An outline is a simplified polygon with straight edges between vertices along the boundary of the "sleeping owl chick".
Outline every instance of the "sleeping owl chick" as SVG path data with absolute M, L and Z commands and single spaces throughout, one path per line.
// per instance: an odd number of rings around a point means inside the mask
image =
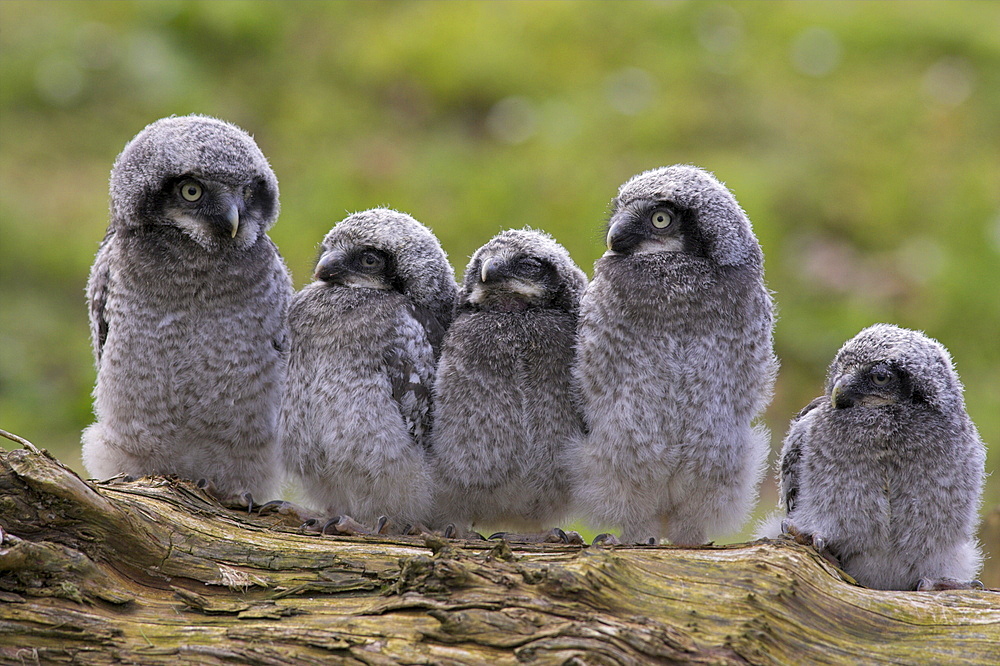
M 564 450 L 582 435 L 583 421 L 575 403 L 571 367 L 580 298 L 587 282 L 584 273 L 575 265 L 564 248 L 546 234 L 531 230 L 506 230 L 475 252 L 466 270 L 454 322 L 445 339 L 435 387 L 433 454 L 435 474 L 437 524 L 453 523 L 460 529 L 483 525 L 536 530 L 565 516 L 569 507 L 570 487 Z
M 730 192 L 709 173 L 693 166 L 672 166 L 641 173 L 624 184 L 613 201 L 606 253 L 595 264 L 595 274 L 582 301 L 575 373 L 580 383 L 583 411 L 590 434 L 576 456 L 578 502 L 594 524 L 621 528 L 623 542 L 644 542 L 665 537 L 678 545 L 697 545 L 741 527 L 753 505 L 769 447 L 766 430 L 750 425 L 769 402 L 777 365 L 772 349 L 772 302 L 763 280 L 763 257 L 749 221 Z
M 286 390 L 281 415 L 282 446 L 286 469 L 301 480 L 307 504 L 331 516 L 346 515 L 371 526 L 383 514 L 402 524 L 428 521 L 432 485 L 426 455 L 436 355 L 452 316 L 457 286 L 446 255 L 429 229 L 408 215 L 388 209 L 375 209 L 351 215 L 336 225 L 323 240 L 314 281 L 295 296 L 290 310 L 291 352 Z
M 147 126 L 122 150 L 110 174 L 111 220 L 93 266 L 87 290 L 92 338 L 98 373 L 94 396 L 95 423 L 83 433 L 83 461 L 89 473 L 101 479 L 117 475 L 174 474 L 205 482 L 224 500 L 274 497 L 278 491 L 276 429 L 287 356 L 286 312 L 292 289 L 289 274 L 266 231 L 276 220 L 279 208 L 277 179 L 251 136 L 232 124 L 196 115 L 161 119 Z
M 970 586 L 983 561 L 975 537 L 984 476 L 985 447 L 963 405 L 962 387 L 946 348 L 920 333 L 880 323 L 864 330 L 842 347 L 830 367 L 826 395 L 812 402 L 792 423 L 780 457 L 780 499 L 786 513 L 785 530 L 835 557 L 845 571 L 867 587 L 898 590 L 935 589 Z

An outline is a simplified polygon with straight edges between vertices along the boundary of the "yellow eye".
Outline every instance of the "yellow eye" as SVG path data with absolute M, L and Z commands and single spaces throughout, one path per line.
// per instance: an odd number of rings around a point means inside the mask
M 186 180 L 180 186 L 180 193 L 183 199 L 190 202 L 198 201 L 203 196 L 203 189 L 201 185 L 195 181 L 191 180 Z
M 653 226 L 658 229 L 663 229 L 668 227 L 674 220 L 672 212 L 667 209 L 660 208 L 655 210 L 654 210 L 650 217 L 650 220 Z

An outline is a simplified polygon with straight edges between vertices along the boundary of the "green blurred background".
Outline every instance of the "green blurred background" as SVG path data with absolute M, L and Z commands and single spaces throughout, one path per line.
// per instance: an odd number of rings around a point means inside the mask
M 925 331 L 949 347 L 965 384 L 968 409 L 991 447 L 990 469 L 996 468 L 1000 428 L 1000 2 L 23 2 L 3 1 L 0 15 L 0 425 L 45 447 L 80 472 L 79 433 L 91 420 L 90 392 L 95 376 L 90 350 L 84 292 L 88 270 L 107 223 L 107 176 L 118 151 L 147 123 L 169 114 L 206 113 L 234 122 L 254 134 L 280 180 L 282 214 L 272 233 L 300 287 L 307 282 L 321 235 L 349 212 L 385 204 L 410 213 L 434 229 L 459 272 L 474 250 L 501 229 L 528 225 L 550 231 L 588 273 L 600 253 L 608 203 L 620 183 L 641 170 L 682 161 L 704 166 L 728 184 L 751 217 L 767 258 L 767 279 L 780 307 L 775 339 L 783 370 L 767 417 L 776 451 L 791 416 L 822 389 L 826 366 L 842 343 L 870 323 L 885 321 Z M 1000 504 L 1000 478 L 991 477 L 983 510 Z M 774 479 L 767 480 L 758 517 L 775 505 Z

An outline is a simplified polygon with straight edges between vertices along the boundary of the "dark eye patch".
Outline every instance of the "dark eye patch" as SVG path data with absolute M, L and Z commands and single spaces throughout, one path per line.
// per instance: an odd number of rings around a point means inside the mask
M 248 186 L 244 193 L 244 197 L 249 210 L 255 208 L 259 211 L 262 218 L 267 219 L 273 216 L 275 212 L 277 198 L 276 193 L 268 182 L 262 178 L 258 178 Z

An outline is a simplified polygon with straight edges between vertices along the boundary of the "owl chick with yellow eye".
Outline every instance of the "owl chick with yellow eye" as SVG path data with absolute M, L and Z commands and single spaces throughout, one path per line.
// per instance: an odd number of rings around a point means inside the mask
M 872 588 L 898 590 L 972 587 L 983 560 L 975 537 L 984 476 L 985 447 L 964 407 L 962 387 L 946 348 L 920 333 L 881 323 L 866 329 L 845 344 L 831 364 L 826 395 L 813 401 L 793 420 L 780 456 L 780 499 L 785 514 L 783 530 L 831 558 L 859 582 Z M 767 536 L 778 536 L 775 519 Z
M 773 305 L 763 279 L 763 255 L 748 219 L 729 190 L 704 169 L 679 164 L 639 174 L 622 185 L 613 203 L 605 254 L 596 263 L 593 278 L 582 300 L 575 369 L 588 436 L 575 456 L 576 497 L 594 526 L 621 529 L 622 541 L 643 543 L 665 538 L 678 545 L 702 545 L 712 536 L 739 530 L 752 508 L 769 449 L 767 431 L 753 423 L 769 402 L 777 365 L 772 349 Z
M 278 219 L 278 182 L 263 154 L 248 133 L 222 120 L 194 115 L 161 119 L 149 125 L 125 146 L 111 171 L 111 220 L 93 265 L 87 289 L 97 381 L 93 396 L 96 422 L 83 433 L 83 462 L 93 476 L 103 479 L 118 475 L 174 474 L 200 481 L 222 499 L 245 505 L 277 495 L 280 480 L 277 444 L 277 423 L 287 359 L 287 306 L 292 293 L 291 280 L 276 247 L 265 233 Z

